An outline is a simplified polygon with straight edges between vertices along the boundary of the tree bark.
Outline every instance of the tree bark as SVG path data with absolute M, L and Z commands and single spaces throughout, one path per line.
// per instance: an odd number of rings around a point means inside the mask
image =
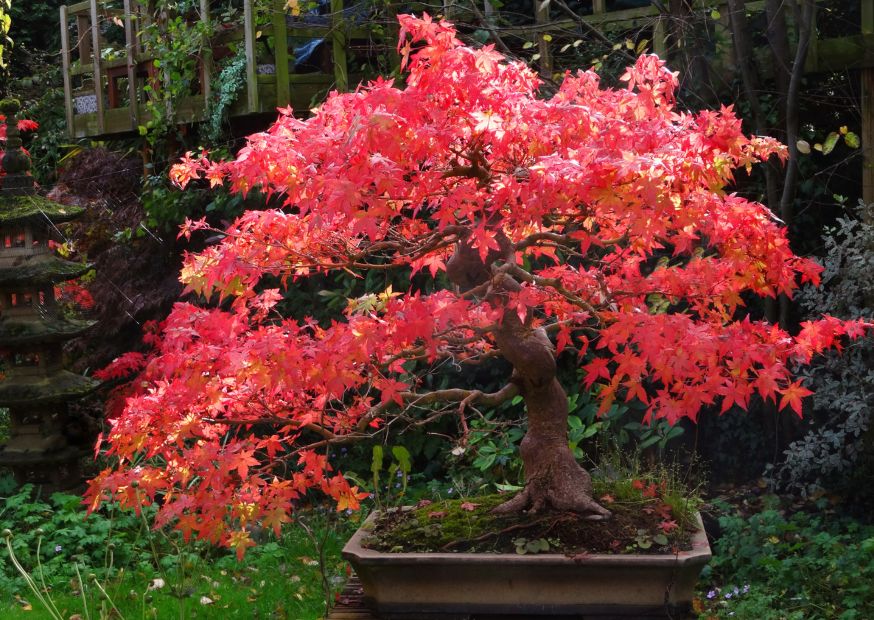
M 592 497 L 593 491 L 590 475 L 576 461 L 568 446 L 567 427 L 568 409 L 566 393 L 556 377 L 556 361 L 554 347 L 543 329 L 533 328 L 520 318 L 515 309 L 506 309 L 500 327 L 492 333 L 502 356 L 513 365 L 513 380 L 524 400 L 528 419 L 528 430 L 521 443 L 520 451 L 525 473 L 525 487 L 519 494 L 495 509 L 499 514 L 526 511 L 533 513 L 546 509 L 577 512 L 591 520 L 609 519 L 610 512 L 599 505 Z M 517 291 L 521 288 L 518 282 L 495 267 L 502 258 L 512 258 L 512 245 L 499 233 L 499 243 L 503 252 L 490 254 L 484 262 L 466 242 L 460 242 L 447 265 L 447 276 L 464 291 L 492 280 L 488 296 L 491 303 L 500 304 L 506 293 Z

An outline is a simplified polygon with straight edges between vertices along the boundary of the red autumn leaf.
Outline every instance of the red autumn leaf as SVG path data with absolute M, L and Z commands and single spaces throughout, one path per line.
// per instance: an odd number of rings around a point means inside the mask
M 434 511 L 428 513 L 428 518 L 431 519 L 442 519 L 447 516 L 448 512 L 446 511 Z
M 800 417 L 802 414 L 802 399 L 807 396 L 813 393 L 811 390 L 805 388 L 801 385 L 800 381 L 796 381 L 785 388 L 776 390 L 781 394 L 780 405 L 780 410 L 784 409 L 787 405 L 791 407 L 794 412 Z
M 675 520 L 665 520 L 661 522 L 658 525 L 662 530 L 666 534 L 678 528 L 679 526 Z
M 460 508 L 463 510 L 468 511 L 474 511 L 479 505 L 479 504 L 468 502 L 464 502 L 460 504 Z
M 206 231 L 221 240 L 185 257 L 181 278 L 192 301 L 176 304 L 164 323 L 149 328 L 143 340 L 153 348 L 147 358 L 127 357 L 128 369 L 141 371 L 129 389 L 119 393 L 101 449 L 116 464 L 90 481 L 86 499 L 91 509 L 108 499 L 130 508 L 157 505 L 156 522 L 243 553 L 251 542 L 239 524 L 261 522 L 281 528 L 300 499 L 318 490 L 343 510 L 355 510 L 366 496 L 334 468 L 332 444 L 349 444 L 395 422 L 418 424 L 438 411 L 466 412 L 508 403 L 525 383 L 553 386 L 550 428 L 565 428 L 568 406 L 555 372 L 556 349 L 577 347 L 578 381 L 597 397 L 599 415 L 617 403 L 637 399 L 646 409 L 645 420 L 695 420 L 701 410 L 746 408 L 755 396 L 774 398 L 800 415 L 806 391 L 789 369 L 872 329 L 870 323 L 825 317 L 804 324 L 797 335 L 746 314 L 742 301 L 757 296 L 792 295 L 802 282 L 816 282 L 822 268 L 792 252 L 786 234 L 767 208 L 730 190 L 733 172 L 787 153 L 774 139 L 746 136 L 732 107 L 689 113 L 676 107 L 677 76 L 657 56 L 643 55 L 625 71 L 621 88 L 607 87 L 592 70 L 568 75 L 556 92 L 540 92 L 541 79 L 526 64 L 506 59 L 492 47 L 466 48 L 446 21 L 401 15 L 399 45 L 405 73 L 403 81 L 376 80 L 349 93 L 335 92 L 305 120 L 285 108 L 270 130 L 252 135 L 233 161 L 216 161 L 188 153 L 170 174 L 176 184 L 225 185 L 238 194 L 253 196 L 256 188 L 282 208 L 250 209 L 222 230 L 203 221 L 185 223 L 180 235 Z M 403 290 L 365 291 L 332 321 L 277 313 L 300 281 L 350 274 L 364 284 L 375 268 L 383 281 L 405 277 Z M 566 442 L 553 433 L 532 443 L 547 447 L 525 455 L 526 469 L 552 472 L 549 484 L 529 484 L 523 497 L 534 507 L 585 483 Z M 453 386 L 429 392 L 442 372 L 490 362 L 496 356 L 512 367 L 504 387 L 491 395 Z M 645 497 L 657 497 L 659 486 L 633 482 Z

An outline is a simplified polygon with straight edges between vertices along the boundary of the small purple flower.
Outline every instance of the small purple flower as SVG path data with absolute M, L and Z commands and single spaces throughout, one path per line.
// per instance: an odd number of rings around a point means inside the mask
M 447 494 L 451 495 L 453 493 L 454 489 L 450 487 L 447 491 Z
M 734 586 L 733 593 L 735 596 L 739 595 L 740 591 L 739 588 L 735 587 Z
M 724 594 L 724 597 L 726 600 L 731 599 L 732 595 L 732 593 L 731 592 Z
M 747 584 L 743 586 L 742 591 L 744 594 L 748 593 L 750 589 L 750 586 Z
M 716 590 L 711 590 L 706 594 L 706 598 L 708 599 L 712 599 L 716 597 L 718 595 L 717 594 Z
M 401 483 L 397 483 L 394 485 L 396 489 L 398 489 L 402 487 Z
M 56 554 L 61 552 L 62 550 L 62 546 L 60 545 L 56 545 L 54 549 L 54 550 Z

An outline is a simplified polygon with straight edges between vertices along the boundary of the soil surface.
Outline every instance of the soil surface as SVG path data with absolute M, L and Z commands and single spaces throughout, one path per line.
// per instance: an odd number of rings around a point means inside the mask
M 672 515 L 670 507 L 658 498 L 644 498 L 613 502 L 606 505 L 612 513 L 611 519 L 600 521 L 584 521 L 575 513 L 546 512 L 534 515 L 494 515 L 490 510 L 508 499 L 507 495 L 491 495 L 477 498 L 450 500 L 430 503 L 424 500 L 411 509 L 392 509 L 381 514 L 365 544 L 368 548 L 385 552 L 466 552 L 531 554 L 536 553 L 558 553 L 568 555 L 617 553 L 664 554 L 690 549 L 694 525 L 689 515 Z

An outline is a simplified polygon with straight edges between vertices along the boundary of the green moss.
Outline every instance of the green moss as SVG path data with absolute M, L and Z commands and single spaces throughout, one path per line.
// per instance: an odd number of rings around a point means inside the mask
M 14 267 L 0 269 L 0 286 L 8 287 L 13 285 L 24 284 L 35 286 L 58 283 L 79 277 L 90 269 L 90 265 L 68 261 L 56 256 L 51 256 L 28 261 Z
M 38 195 L 10 196 L 4 196 L 0 192 L 0 224 L 5 225 L 13 223 L 18 223 L 29 220 L 38 223 L 46 223 L 46 217 L 54 223 L 60 223 L 77 218 L 84 212 L 84 208 L 63 205 Z
M 93 325 L 93 321 L 60 318 L 53 320 L 44 320 L 38 317 L 26 318 L 13 317 L 0 321 L 0 343 L 6 346 L 16 345 L 31 342 L 49 342 L 71 338 L 81 333 Z
M 0 407 L 4 407 L 25 404 L 31 405 L 36 404 L 69 400 L 86 395 L 98 387 L 99 381 L 66 371 L 60 371 L 48 377 L 20 377 L 9 374 L 0 382 Z
M 19 100 L 14 98 L 7 98 L 0 100 L 0 112 L 6 116 L 10 116 L 18 113 L 21 108 L 21 104 Z
M 694 516 L 696 503 L 665 496 L 648 497 L 629 480 L 600 481 L 594 493 L 612 513 L 612 517 L 604 521 L 587 521 L 572 513 L 549 512 L 535 515 L 520 514 L 508 515 L 494 515 L 492 509 L 508 499 L 508 495 L 491 495 L 475 498 L 447 500 L 417 506 L 411 509 L 388 511 L 379 517 L 364 545 L 385 552 L 464 552 L 501 553 L 542 552 L 571 554 L 586 553 L 664 553 L 676 548 L 688 550 L 691 535 L 698 526 Z M 662 526 L 666 521 L 675 521 L 678 527 L 665 532 Z M 525 550 L 525 541 L 538 543 L 541 549 Z

